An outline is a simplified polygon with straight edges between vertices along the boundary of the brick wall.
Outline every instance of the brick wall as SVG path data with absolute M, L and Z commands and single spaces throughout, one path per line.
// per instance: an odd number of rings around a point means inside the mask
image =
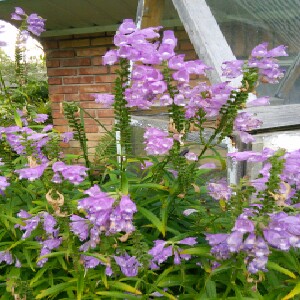
M 49 90 L 54 126 L 60 132 L 71 131 L 65 118 L 62 111 L 62 103 L 65 101 L 74 101 L 78 103 L 94 117 L 95 117 L 110 129 L 113 123 L 113 111 L 110 109 L 104 109 L 100 105 L 95 103 L 91 93 L 108 93 L 113 92 L 113 87 L 116 76 L 115 71 L 118 66 L 102 66 L 102 57 L 106 51 L 112 48 L 113 32 L 106 32 L 106 33 L 65 36 L 61 37 L 45 39 L 42 41 L 46 55 Z M 179 40 L 179 44 L 177 48 L 177 52 L 186 54 L 186 59 L 196 59 L 197 57 L 186 33 L 183 28 L 175 28 L 176 35 Z M 95 147 L 103 131 L 96 122 L 87 117 L 85 119 L 85 127 L 90 147 Z M 78 143 L 72 140 L 69 144 L 63 144 L 62 147 L 67 148 L 65 152 L 79 153 L 80 151 Z

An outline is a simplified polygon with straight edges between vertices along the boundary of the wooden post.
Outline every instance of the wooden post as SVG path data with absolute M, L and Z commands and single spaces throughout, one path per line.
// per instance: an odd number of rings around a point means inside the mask
M 143 28 L 159 26 L 161 25 L 161 21 L 164 7 L 164 0 L 144 0 L 143 14 L 142 17 L 142 23 L 141 27 Z

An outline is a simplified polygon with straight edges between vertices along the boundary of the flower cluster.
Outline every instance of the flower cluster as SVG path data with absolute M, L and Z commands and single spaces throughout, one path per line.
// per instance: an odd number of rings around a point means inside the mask
M 234 122 L 234 128 L 239 134 L 242 142 L 246 143 L 253 142 L 255 139 L 246 131 L 251 131 L 260 127 L 262 123 L 260 120 L 253 118 L 253 114 L 246 112 L 240 112 L 237 116 Z
M 254 68 L 258 68 L 261 78 L 262 82 L 271 83 L 271 84 L 278 83 L 279 79 L 281 79 L 284 75 L 283 71 L 279 68 L 278 60 L 274 58 L 281 56 L 289 56 L 286 52 L 286 46 L 281 45 L 277 47 L 270 50 L 267 49 L 268 43 L 265 42 L 257 46 L 252 50 L 250 59 L 248 63 L 249 67 Z
M 119 266 L 120 267 L 123 274 L 128 277 L 133 277 L 137 275 L 138 273 L 138 267 L 142 265 L 138 262 L 138 261 L 135 256 L 129 256 L 125 251 L 125 254 L 121 256 L 114 256 L 114 258 L 116 262 Z
M 300 248 L 300 215 L 289 215 L 284 212 L 273 213 L 263 218 L 265 222 L 269 219 L 268 224 L 260 224 L 259 218 L 256 217 L 260 215 L 260 204 L 255 208 L 245 209 L 243 214 L 238 217 L 233 228 L 231 234 L 207 234 L 206 238 L 211 246 L 211 253 L 219 260 L 227 259 L 232 256 L 233 253 L 243 252 L 246 256 L 245 261 L 248 266 L 248 271 L 251 273 L 256 273 L 259 271 L 266 271 L 266 265 L 270 251 L 269 246 L 280 250 L 287 251 L 292 247 L 296 248 Z M 256 233 L 258 227 L 264 227 L 262 236 Z
M 179 247 L 174 245 L 175 244 L 184 245 L 188 245 L 192 246 L 198 243 L 196 241 L 196 238 L 192 237 L 189 237 L 172 244 L 171 245 L 167 242 L 162 240 L 158 240 L 154 241 L 155 246 L 147 252 L 152 256 L 152 258 L 150 264 L 150 268 L 153 269 L 159 269 L 159 265 L 167 260 L 169 257 L 174 256 L 174 264 L 178 265 L 179 264 L 181 263 L 181 259 L 188 260 L 192 257 L 188 254 L 184 254 L 180 253 L 184 250 Z
M 23 9 L 19 7 L 15 7 L 15 12 L 11 14 L 11 19 L 15 20 L 26 21 L 26 29 L 23 30 L 22 33 L 23 36 L 28 36 L 29 31 L 30 32 L 36 36 L 40 36 L 42 32 L 46 31 L 45 30 L 44 25 L 45 27 L 45 19 L 42 18 L 35 13 L 30 14 L 29 16 L 25 13 Z
M 10 251 L 0 251 L 0 265 L 3 261 L 4 262 L 8 265 L 12 265 L 15 261 L 15 267 L 20 268 L 21 266 L 21 264 L 18 258 L 14 257 L 16 258 L 14 260 L 13 256 Z
M 207 186 L 208 194 L 216 200 L 229 200 L 231 196 L 232 192 L 231 188 L 228 185 L 225 179 L 220 179 L 219 181 L 215 182 L 209 182 Z
M 43 256 L 51 253 L 52 250 L 58 248 L 62 242 L 62 238 L 58 238 L 59 229 L 54 227 L 58 226 L 55 218 L 47 212 L 42 212 L 35 216 L 33 216 L 27 212 L 21 209 L 17 216 L 22 219 L 25 225 L 18 225 L 20 224 L 15 225 L 16 228 L 20 228 L 21 230 L 25 231 L 22 236 L 22 240 L 28 238 L 32 235 L 32 232 L 37 228 L 39 224 L 43 224 L 43 228 L 45 232 L 47 239 L 39 239 L 42 246 L 40 253 L 40 257 L 38 260 L 37 265 L 41 267 L 48 261 L 48 257 L 41 258 Z
M 137 211 L 136 206 L 128 196 L 123 195 L 120 201 L 117 205 L 113 206 L 115 204 L 115 200 L 100 190 L 99 186 L 95 185 L 84 192 L 90 196 L 79 201 L 78 208 L 80 210 L 84 210 L 87 215 L 83 218 L 77 215 L 72 215 L 70 224 L 71 230 L 82 241 L 89 239 L 88 241 L 83 244 L 80 248 L 81 251 L 86 251 L 90 248 L 95 248 L 100 241 L 100 235 L 104 232 L 107 236 L 119 232 L 123 232 L 130 233 L 135 230 L 135 229 L 132 223 L 133 214 Z
M 277 81 L 282 78 L 284 74 L 280 68 L 276 57 L 285 56 L 289 56 L 286 52 L 286 46 L 281 45 L 277 47 L 270 50 L 267 49 L 268 43 L 265 42 L 257 46 L 252 50 L 251 55 L 247 63 L 241 60 L 230 61 L 224 62 L 222 68 L 223 72 L 223 76 L 230 78 L 235 78 L 243 74 L 243 69 L 252 68 L 257 68 L 262 82 L 274 84 L 279 82 Z
M 61 183 L 63 179 L 66 180 L 70 181 L 72 184 L 77 185 L 81 183 L 85 178 L 87 175 L 86 171 L 88 170 L 86 167 L 78 165 L 67 165 L 63 162 L 62 161 L 58 161 L 53 164 L 52 167 L 54 174 L 52 181 L 56 183 Z
M 152 127 L 149 127 L 144 134 L 144 136 L 146 147 L 145 149 L 148 155 L 160 155 L 168 153 L 168 151 L 172 148 L 173 144 L 174 143 L 173 138 L 170 138 L 168 133 L 161 130 L 157 128 Z
M 245 262 L 250 273 L 256 273 L 260 270 L 262 271 L 266 271 L 265 267 L 268 260 L 268 256 L 270 252 L 267 244 L 265 240 L 261 237 L 255 234 L 255 226 L 253 222 L 250 218 L 255 210 L 250 209 L 241 215 L 240 215 L 236 221 L 231 234 L 207 234 L 206 238 L 212 248 L 211 247 L 211 252 L 218 260 L 222 260 L 230 258 L 234 253 L 244 253 L 246 257 Z

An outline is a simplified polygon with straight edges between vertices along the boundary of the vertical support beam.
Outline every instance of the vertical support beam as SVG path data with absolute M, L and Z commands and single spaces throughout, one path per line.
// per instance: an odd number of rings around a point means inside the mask
M 159 26 L 161 25 L 161 21 L 164 7 L 164 0 L 143 0 L 144 3 L 143 8 L 142 22 L 141 27 L 143 28 Z
M 229 60 L 234 60 L 236 59 L 222 32 L 205 0 L 172 0 L 175 7 L 189 37 L 191 42 L 194 46 L 195 50 L 199 57 L 205 61 L 204 62 L 215 69 L 211 71 L 207 74 L 211 83 L 217 83 L 222 81 L 221 75 L 222 73 L 221 66 L 222 62 Z

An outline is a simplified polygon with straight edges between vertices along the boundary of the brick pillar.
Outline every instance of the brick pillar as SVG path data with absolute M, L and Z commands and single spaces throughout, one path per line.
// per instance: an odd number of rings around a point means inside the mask
M 67 121 L 62 112 L 62 102 L 67 101 L 73 101 L 79 103 L 81 107 L 87 110 L 92 116 L 96 118 L 109 129 L 112 129 L 113 119 L 113 109 L 103 109 L 100 105 L 95 103 L 94 98 L 89 94 L 98 93 L 111 93 L 116 76 L 114 72 L 115 67 L 106 66 L 102 66 L 102 56 L 108 50 L 113 47 L 112 43 L 113 33 L 101 33 L 92 35 L 77 35 L 54 38 L 44 39 L 43 44 L 46 55 L 46 59 L 50 98 L 52 110 L 53 122 L 56 129 L 61 132 L 70 131 Z M 95 147 L 101 135 L 104 131 L 95 121 L 86 116 L 85 121 L 85 126 L 89 147 Z M 66 152 L 80 153 L 79 143 L 72 141 L 70 143 L 62 146 L 66 148 L 73 148 Z

